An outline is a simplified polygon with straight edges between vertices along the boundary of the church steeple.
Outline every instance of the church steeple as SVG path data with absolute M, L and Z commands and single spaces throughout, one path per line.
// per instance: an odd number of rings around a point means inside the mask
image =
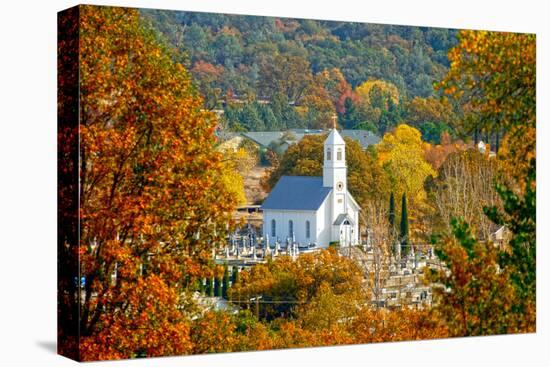
M 326 187 L 334 187 L 339 191 L 343 191 L 347 189 L 346 179 L 347 173 L 345 154 L 345 141 L 334 127 L 330 132 L 324 143 L 324 154 L 323 177 L 323 185 Z M 336 125 L 336 120 L 334 117 L 334 126 Z

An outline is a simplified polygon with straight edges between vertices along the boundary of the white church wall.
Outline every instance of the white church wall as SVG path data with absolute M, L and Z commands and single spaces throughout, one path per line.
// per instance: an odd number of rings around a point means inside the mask
M 317 239 L 317 246 L 327 248 L 331 240 L 330 222 L 331 214 L 331 198 L 332 194 L 330 194 L 321 205 L 316 214 L 316 219 L 317 227 L 316 225 Z
M 284 244 L 289 236 L 289 221 L 292 220 L 293 224 L 294 236 L 297 243 L 306 244 L 316 242 L 316 237 L 317 219 L 315 211 L 276 210 L 263 210 L 263 217 L 264 221 L 263 225 L 264 235 L 269 235 L 270 243 L 274 243 L 277 239 Z M 274 219 L 276 223 L 276 238 L 273 238 L 271 228 L 271 223 Z M 310 221 L 310 238 L 306 238 L 306 221 Z
M 353 231 L 352 242 L 353 246 L 359 243 L 359 213 L 356 208 L 351 202 L 349 199 L 347 207 L 347 212 L 352 218 L 354 222 Z

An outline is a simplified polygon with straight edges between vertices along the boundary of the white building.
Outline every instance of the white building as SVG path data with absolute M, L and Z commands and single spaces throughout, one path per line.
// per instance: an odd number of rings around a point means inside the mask
M 295 176 L 282 176 L 262 205 L 264 238 L 268 238 L 270 243 L 279 242 L 295 242 L 299 244 L 315 244 L 320 247 L 328 247 L 330 242 L 338 242 L 342 246 L 357 245 L 359 241 L 359 232 L 358 225 L 360 208 L 347 189 L 347 169 L 345 155 L 345 142 L 337 130 L 333 128 L 324 143 L 324 154 L 323 177 Z

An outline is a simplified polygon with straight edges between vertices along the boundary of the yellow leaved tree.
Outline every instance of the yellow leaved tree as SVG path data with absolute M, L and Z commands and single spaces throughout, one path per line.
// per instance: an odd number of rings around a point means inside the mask
M 400 196 L 403 192 L 413 201 L 418 203 L 423 202 L 426 198 L 426 193 L 424 189 L 424 180 L 430 175 L 435 176 L 435 172 L 430 164 L 426 161 L 424 151 L 426 143 L 421 140 L 421 133 L 416 129 L 405 124 L 401 124 L 392 132 L 386 133 L 383 138 L 377 146 L 379 162 L 388 174 L 392 183 L 393 191 Z

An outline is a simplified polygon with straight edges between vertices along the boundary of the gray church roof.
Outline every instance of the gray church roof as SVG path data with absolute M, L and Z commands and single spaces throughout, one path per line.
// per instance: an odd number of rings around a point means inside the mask
M 336 225 L 341 225 L 346 219 L 352 225 L 354 225 L 354 222 L 350 216 L 346 213 L 343 213 L 339 215 L 338 216 L 334 222 L 333 224 Z
M 323 177 L 299 176 L 282 176 L 263 203 L 261 209 L 284 210 L 317 210 L 330 193 L 333 188 L 327 187 L 323 187 Z

